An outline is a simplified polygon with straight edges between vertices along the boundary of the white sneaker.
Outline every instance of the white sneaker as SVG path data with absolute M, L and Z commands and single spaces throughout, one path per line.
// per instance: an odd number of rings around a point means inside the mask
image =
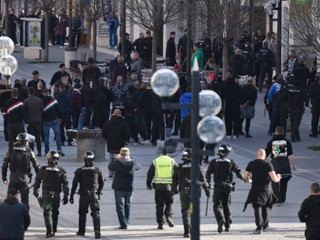
M 89 128 L 85 126 L 81 129 L 84 130 L 89 130 Z
M 233 135 L 232 137 L 234 140 L 237 139 L 237 136 Z
M 232 136 L 231 135 L 227 135 L 227 139 L 231 139 Z

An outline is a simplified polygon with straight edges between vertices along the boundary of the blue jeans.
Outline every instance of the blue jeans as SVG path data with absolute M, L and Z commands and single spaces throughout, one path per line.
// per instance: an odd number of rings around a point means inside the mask
M 118 44 L 117 30 L 116 29 L 114 30 L 109 29 L 109 45 L 112 47 L 119 45 Z
M 121 227 L 125 227 L 126 228 L 128 226 L 130 218 L 131 202 L 132 196 L 132 192 L 115 191 L 115 196 L 116 210 L 118 217 L 119 222 Z
M 50 129 L 51 127 L 55 135 L 55 138 L 58 152 L 60 149 L 61 151 L 61 141 L 59 125 L 58 120 L 54 120 L 52 121 L 47 121 L 43 122 L 44 139 L 45 145 L 45 151 L 46 155 L 48 153 L 50 149 L 49 145 Z
M 78 124 L 78 128 L 76 129 L 81 130 L 83 128 L 85 120 L 86 111 L 86 107 L 82 107 L 82 110 L 80 114 Z M 90 124 L 89 128 L 93 128 L 92 124 Z M 90 119 L 91 122 L 92 117 L 92 113 Z
M 115 161 L 116 157 L 115 159 L 116 153 L 109 153 L 109 164 L 114 161 Z M 109 171 L 109 177 L 113 177 L 114 173 L 114 171 L 110 170 Z

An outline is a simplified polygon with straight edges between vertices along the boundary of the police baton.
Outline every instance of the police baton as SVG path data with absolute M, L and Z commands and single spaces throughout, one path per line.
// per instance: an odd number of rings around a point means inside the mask
M 209 197 L 208 195 L 206 203 L 205 215 L 207 218 L 208 214 L 208 207 L 210 195 Z

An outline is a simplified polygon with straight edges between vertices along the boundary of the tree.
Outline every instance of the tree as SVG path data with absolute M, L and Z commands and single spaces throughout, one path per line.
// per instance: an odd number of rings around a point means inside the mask
M 97 22 L 100 18 L 104 17 L 104 12 L 107 2 L 106 0 L 86 0 L 84 1 L 85 19 L 88 20 L 92 25 L 92 30 L 91 34 L 92 38 L 92 44 L 93 58 L 96 59 L 97 57 Z
M 149 30 L 153 31 L 152 59 L 152 72 L 156 72 L 157 43 L 159 42 L 162 30 L 164 25 L 174 22 L 176 18 L 178 11 L 178 5 L 179 1 L 173 0 L 150 0 L 146 1 L 136 0 L 131 0 L 131 4 L 127 4 L 127 16 L 132 24 L 136 24 L 141 27 Z
M 298 45 L 306 45 L 311 48 L 313 53 L 315 52 L 318 57 L 320 54 L 320 7 L 319 9 L 320 4 L 320 0 L 293 0 L 290 5 L 289 14 L 289 34 L 290 38 L 294 40 Z
M 208 27 L 207 31 L 217 38 L 223 45 L 223 56 L 222 60 L 223 68 L 223 73 L 227 73 L 229 64 L 228 53 L 228 49 L 231 42 L 239 37 L 242 31 L 248 29 L 248 25 L 252 27 L 252 23 L 250 21 L 251 10 L 253 9 L 252 5 L 252 1 L 248 0 L 204 0 L 198 3 L 200 9 L 211 9 L 207 11 L 202 11 L 201 14 L 205 23 L 210 22 L 211 24 L 206 26 Z M 257 6 L 261 0 L 254 1 Z

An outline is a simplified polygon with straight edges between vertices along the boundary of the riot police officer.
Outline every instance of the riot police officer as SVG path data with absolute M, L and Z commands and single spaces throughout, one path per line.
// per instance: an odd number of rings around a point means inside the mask
M 311 137 L 317 137 L 318 135 L 318 128 L 320 116 L 320 70 L 319 68 L 316 74 L 316 81 L 312 83 L 309 89 L 308 96 L 310 98 L 312 106 L 311 111 L 312 115 L 311 124 L 311 134 L 308 135 Z M 309 104 L 309 101 L 305 103 L 308 107 Z
M 191 156 L 192 152 L 191 149 L 185 149 L 182 154 L 182 159 L 183 163 L 180 163 L 174 172 L 173 179 L 173 191 L 176 193 L 180 192 L 180 198 L 182 217 L 184 228 L 184 237 L 189 239 L 190 225 L 190 205 L 191 197 L 190 199 L 191 188 L 190 184 L 191 180 Z M 201 172 L 203 184 L 202 186 L 204 189 L 208 198 L 210 194 L 210 190 L 209 185 Z
M 21 201 L 29 210 L 29 189 L 28 185 L 31 181 L 32 175 L 31 171 L 30 162 L 31 162 L 36 173 L 37 173 L 39 169 L 39 165 L 32 150 L 28 146 L 28 138 L 26 133 L 19 133 L 16 138 L 16 141 L 12 149 L 9 149 L 3 161 L 2 170 L 2 179 L 5 184 L 8 184 L 7 175 L 7 170 L 9 166 L 10 172 L 10 180 L 9 184 L 8 189 L 13 188 L 18 189 L 21 195 Z
M 58 217 L 59 213 L 60 201 L 60 192 L 63 191 L 64 195 L 62 202 L 65 206 L 68 202 L 68 197 L 69 193 L 68 182 L 66 173 L 65 169 L 58 165 L 59 153 L 55 151 L 50 151 L 47 155 L 47 166 L 41 167 L 36 177 L 34 185 L 34 194 L 43 209 L 44 213 L 44 219 L 46 227 L 46 237 L 50 238 L 54 236 L 57 229 Z M 39 189 L 42 181 L 42 197 L 39 196 Z
M 218 231 L 220 234 L 223 230 L 223 224 L 225 227 L 225 231 L 228 232 L 230 227 L 231 222 L 231 213 L 230 209 L 231 201 L 231 193 L 234 189 L 233 172 L 236 173 L 237 177 L 243 180 L 241 173 L 241 170 L 235 162 L 235 161 L 226 157 L 232 152 L 232 147 L 227 144 L 221 144 L 218 149 L 219 158 L 212 160 L 209 164 L 206 174 L 207 180 L 209 184 L 211 180 L 211 174 L 214 174 L 214 183 L 213 206 L 214 212 L 218 225 Z M 224 214 L 224 219 L 223 217 L 222 210 Z
M 73 204 L 74 202 L 74 195 L 76 191 L 79 182 L 80 188 L 78 192 L 80 194 L 79 205 L 79 229 L 76 234 L 80 236 L 85 236 L 86 224 L 86 215 L 88 211 L 89 205 L 91 210 L 91 215 L 93 219 L 94 230 L 96 239 L 101 238 L 100 227 L 100 203 L 99 205 L 100 196 L 104 183 L 102 175 L 100 169 L 94 166 L 94 162 L 95 156 L 93 152 L 89 151 L 83 155 L 84 166 L 76 170 L 72 185 L 71 193 L 70 198 L 70 203 Z

